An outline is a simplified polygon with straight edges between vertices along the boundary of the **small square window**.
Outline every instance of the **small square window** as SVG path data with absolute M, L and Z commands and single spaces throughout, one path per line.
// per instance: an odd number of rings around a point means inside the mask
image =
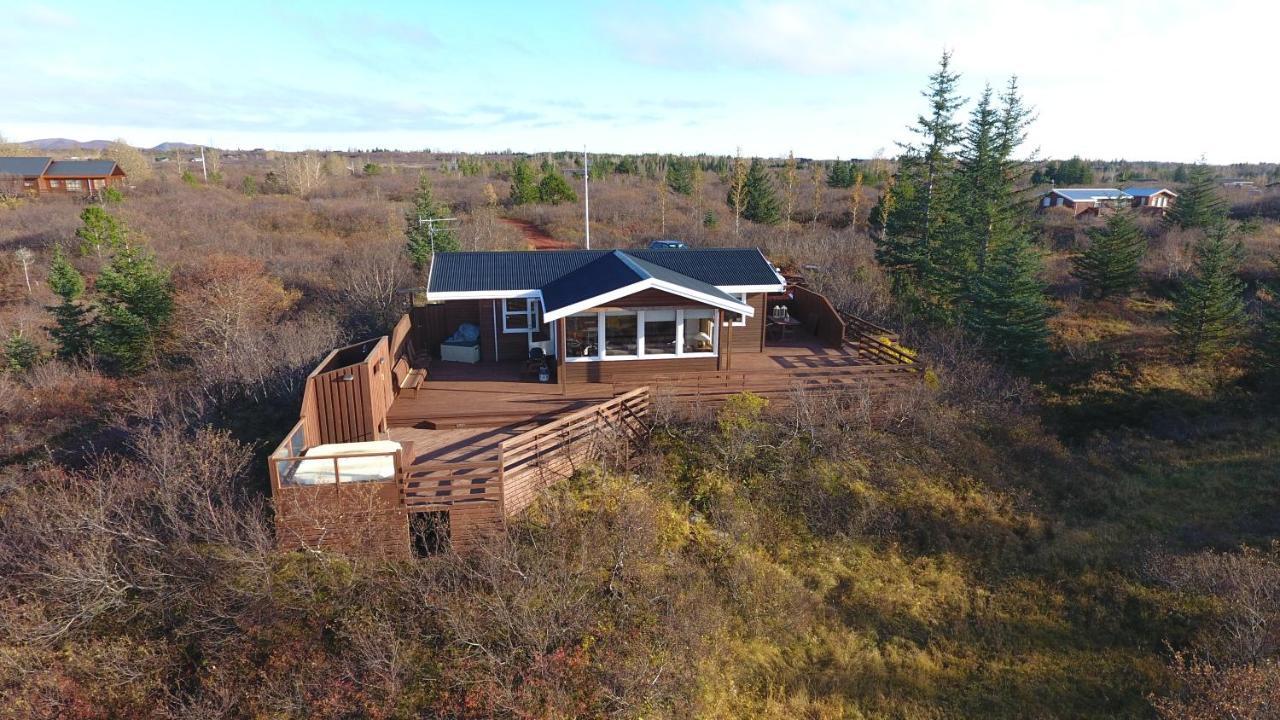
M 540 325 L 540 302 L 536 299 L 518 298 L 502 300 L 503 333 L 526 333 L 537 330 Z
M 745 315 L 738 313 L 725 312 L 724 315 L 725 320 L 723 324 L 726 326 L 741 327 L 745 327 L 747 319 Z M 736 297 L 744 304 L 748 304 L 746 293 L 735 293 Z

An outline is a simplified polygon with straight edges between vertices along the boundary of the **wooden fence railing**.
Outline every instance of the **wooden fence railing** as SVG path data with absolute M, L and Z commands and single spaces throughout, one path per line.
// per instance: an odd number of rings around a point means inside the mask
M 503 441 L 498 447 L 496 458 L 470 461 L 435 460 L 409 465 L 403 473 L 402 494 L 405 505 L 412 511 L 444 510 L 465 503 L 490 502 L 497 504 L 503 515 L 512 515 L 525 509 L 533 500 L 538 490 L 570 475 L 573 471 L 613 450 L 629 453 L 632 444 L 647 431 L 643 420 L 649 409 L 649 389 L 644 387 L 581 410 Z
M 648 431 L 644 419 L 649 410 L 650 392 L 648 387 L 641 387 L 594 406 L 576 412 L 502 442 L 499 448 L 504 514 L 511 515 L 520 512 L 532 502 L 538 490 L 570 475 L 577 469 L 612 452 L 629 457 L 634 443 Z

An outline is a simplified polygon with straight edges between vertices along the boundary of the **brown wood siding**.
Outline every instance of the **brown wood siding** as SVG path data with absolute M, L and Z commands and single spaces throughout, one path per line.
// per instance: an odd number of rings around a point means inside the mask
M 320 444 L 371 441 L 378 439 L 386 429 L 386 414 L 395 398 L 392 388 L 387 338 L 382 338 L 363 362 L 314 375 L 308 382 L 311 392 L 307 401 L 315 404 L 314 416 L 317 421 L 315 438 L 308 437 L 308 443 Z
M 843 345 L 845 326 L 843 320 L 827 298 L 821 294 L 796 286 L 792 291 L 793 299 L 790 304 L 794 316 L 801 321 L 806 332 L 819 338 L 827 347 L 838 348 Z
M 717 371 L 718 357 L 699 357 L 670 359 L 580 362 L 564 363 L 564 372 L 567 383 L 598 382 L 642 382 L 655 374 L 668 374 L 686 372 Z
M 704 307 L 705 304 L 656 289 L 649 289 L 621 298 L 609 302 L 599 307 L 585 312 L 590 312 L 605 308 L 654 308 L 677 307 Z
M 495 334 L 496 329 L 497 361 L 520 360 L 528 358 L 528 336 L 527 332 L 513 333 L 504 333 L 502 327 L 502 300 L 479 300 L 479 316 L 481 351 L 481 362 L 491 362 L 495 360 L 494 350 Z
M 418 333 L 418 350 L 438 359 L 440 355 L 440 345 L 464 323 L 481 325 L 480 300 L 456 300 L 413 309 L 413 320 L 415 329 Z M 483 356 L 484 347 L 482 343 L 482 359 L 491 359 L 491 353 L 488 357 Z M 493 352 L 489 343 L 489 353 Z M 484 341 L 483 332 L 480 340 Z
M 755 315 L 747 318 L 744 326 L 732 328 L 731 350 L 736 353 L 749 352 L 759 353 L 764 351 L 764 333 L 766 314 L 766 295 L 762 293 L 748 294 L 747 301 L 755 310 Z

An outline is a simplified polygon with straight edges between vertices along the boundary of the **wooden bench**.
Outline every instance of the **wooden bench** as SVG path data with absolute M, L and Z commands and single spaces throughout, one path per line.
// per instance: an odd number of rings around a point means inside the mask
M 416 397 L 417 390 L 424 384 L 428 372 L 423 368 L 411 368 L 407 356 L 402 356 L 393 367 L 393 375 L 398 393 L 411 398 Z

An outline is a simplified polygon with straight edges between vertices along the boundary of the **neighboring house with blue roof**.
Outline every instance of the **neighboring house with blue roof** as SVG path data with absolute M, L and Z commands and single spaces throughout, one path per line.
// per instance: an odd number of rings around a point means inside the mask
M 1045 193 L 1040 200 L 1039 207 L 1042 211 L 1058 208 L 1069 210 L 1075 217 L 1087 214 L 1097 215 L 1109 210 L 1127 207 L 1135 208 L 1142 212 L 1164 213 L 1177 196 L 1172 190 L 1160 187 L 1135 187 L 1120 188 L 1055 188 Z
M 426 338 L 425 345 L 445 357 L 473 362 L 525 361 L 533 351 L 554 359 L 566 382 L 608 382 L 669 372 L 727 370 L 731 352 L 764 352 L 767 294 L 785 292 L 787 282 L 757 248 L 654 250 L 576 250 L 436 253 L 428 278 L 426 300 L 435 307 L 437 337 Z M 469 344 L 462 351 L 455 346 L 459 341 Z
M 114 160 L 54 160 L 49 157 L 0 157 L 0 194 L 11 195 L 92 195 L 106 188 L 121 185 L 126 181 L 126 174 Z

